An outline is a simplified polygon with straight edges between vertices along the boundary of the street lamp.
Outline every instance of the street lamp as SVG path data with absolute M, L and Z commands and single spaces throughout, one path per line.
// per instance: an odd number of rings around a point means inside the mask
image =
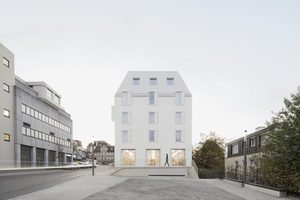
M 92 138 L 92 176 L 94 176 L 94 135 Z
M 247 130 L 245 130 L 244 133 L 244 171 L 243 175 L 244 173 L 243 179 L 241 183 L 241 187 L 245 187 L 247 171 L 247 155 L 246 151 L 247 141 Z

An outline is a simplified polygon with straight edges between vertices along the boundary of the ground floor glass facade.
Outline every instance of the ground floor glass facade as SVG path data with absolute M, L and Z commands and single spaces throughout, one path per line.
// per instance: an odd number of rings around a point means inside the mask
M 146 149 L 147 159 L 147 166 L 159 166 L 160 164 L 160 150 L 154 149 L 148 149 L 147 151 Z
M 122 164 L 124 166 L 135 166 L 135 150 L 125 149 L 123 149 L 121 154 Z
M 185 166 L 185 150 L 183 149 L 172 149 L 171 152 L 171 156 L 172 166 Z

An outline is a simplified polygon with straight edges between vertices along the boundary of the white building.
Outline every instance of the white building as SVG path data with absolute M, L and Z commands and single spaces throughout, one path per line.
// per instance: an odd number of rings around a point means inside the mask
M 160 72 L 137 71 L 135 72 L 128 72 L 120 87 L 115 95 L 115 103 L 112 110 L 112 117 L 115 124 L 115 167 L 134 166 L 138 167 L 153 166 L 164 166 L 166 162 L 166 155 L 168 155 L 169 166 L 191 166 L 192 156 L 192 96 L 178 72 L 169 71 L 167 72 L 160 71 Z

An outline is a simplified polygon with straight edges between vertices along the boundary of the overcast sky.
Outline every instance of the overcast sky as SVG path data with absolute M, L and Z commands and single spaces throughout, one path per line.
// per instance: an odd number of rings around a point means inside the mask
M 277 111 L 283 107 L 283 98 L 296 91 L 300 83 L 300 1 L 296 0 L 237 0 L 233 1 L 199 0 L 191 1 L 157 0 L 83 1 L 70 0 L 32 1 L 0 0 L 1 9 L 0 16 L 0 41 L 15 54 L 15 73 L 26 81 L 44 81 L 61 94 L 63 107 L 73 116 L 73 138 L 82 140 L 86 146 L 93 136 L 98 140 L 104 140 L 114 144 L 114 130 L 111 118 L 111 108 L 113 104 L 114 94 L 128 71 L 135 70 L 166 70 L 179 71 L 193 95 L 193 143 L 198 143 L 201 133 L 213 131 L 229 140 L 242 136 L 245 129 L 251 132 L 258 126 L 262 125 L 273 116 L 271 111 Z

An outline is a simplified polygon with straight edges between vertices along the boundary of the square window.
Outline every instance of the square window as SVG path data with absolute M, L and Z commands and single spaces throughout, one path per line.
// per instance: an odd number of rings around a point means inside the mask
M 3 84 L 3 90 L 9 93 L 10 91 L 10 86 L 8 84 L 4 83 Z
M 10 64 L 8 59 L 4 57 L 3 58 L 3 65 L 4 65 L 9 68 Z
M 150 78 L 149 81 L 150 85 L 157 85 L 157 78 Z
M 133 85 L 139 85 L 140 83 L 140 78 L 135 78 L 131 79 L 133 80 Z
M 3 113 L 4 117 L 10 118 L 10 111 L 6 109 L 3 109 Z
M 10 142 L 10 134 L 6 133 L 4 133 L 3 136 L 4 141 L 9 142 Z
M 174 85 L 174 78 L 167 78 L 167 85 Z

